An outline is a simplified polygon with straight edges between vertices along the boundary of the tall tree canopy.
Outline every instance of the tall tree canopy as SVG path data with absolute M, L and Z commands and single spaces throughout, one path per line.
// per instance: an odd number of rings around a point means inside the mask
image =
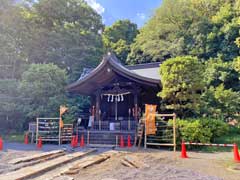
M 112 26 L 106 27 L 103 33 L 103 42 L 106 49 L 106 50 L 110 50 L 114 52 L 119 59 L 124 63 L 126 63 L 126 61 L 128 54 L 130 51 L 130 44 L 132 44 L 134 40 L 138 33 L 137 26 L 136 24 L 132 23 L 128 20 L 117 20 Z
M 156 11 L 154 15 L 140 31 L 140 34 L 137 36 L 136 41 L 131 47 L 131 52 L 128 57 L 128 63 L 137 63 L 157 61 L 162 61 L 168 58 L 185 55 L 189 55 L 196 56 L 201 59 L 207 59 L 221 55 L 224 61 L 231 60 L 239 55 L 239 50 L 235 43 L 237 37 L 239 37 L 239 27 L 240 29 L 239 16 L 240 11 L 239 4 L 239 0 L 164 0 L 161 6 Z
M 71 81 L 76 80 L 79 76 L 83 67 L 92 67 L 97 65 L 102 55 L 102 41 L 100 33 L 103 27 L 101 16 L 96 12 L 82 0 L 38 0 L 40 1 L 29 3 L 25 3 L 25 5 L 21 12 L 23 19 L 27 22 L 26 25 L 28 29 L 28 38 L 23 41 L 23 50 L 27 56 L 28 62 L 33 63 L 52 63 L 56 64 L 60 67 L 65 68 L 69 72 Z
M 39 115 L 49 116 L 58 112 L 57 108 L 61 103 L 65 92 L 64 85 L 66 85 L 66 81 L 74 81 L 79 78 L 83 67 L 93 67 L 97 65 L 102 56 L 103 50 L 103 46 L 101 33 L 103 28 L 102 19 L 100 15 L 94 10 L 83 0 L 37 0 L 23 0 L 19 1 L 13 0 L 0 0 L 0 97 L 0 121 L 3 127 L 11 127 L 15 129 L 27 118 L 23 116 L 23 112 L 29 118 Z M 14 123 L 17 119 L 20 124 Z M 68 79 L 66 79 L 66 71 L 68 75 Z M 58 79 L 62 77 L 62 81 Z M 50 80 L 47 83 L 46 79 Z M 50 63 L 52 65 L 45 65 Z
M 240 87 L 239 74 L 235 68 L 234 70 L 235 61 L 233 62 L 223 62 L 221 58 L 216 58 L 212 59 L 212 57 L 209 61 L 205 62 L 205 67 L 204 78 L 206 86 L 206 87 L 210 87 L 211 86 L 216 87 L 223 83 L 225 89 L 232 89 L 235 91 L 240 91 Z
M 184 116 L 189 115 L 198 110 L 200 104 L 199 102 L 201 94 L 200 92 L 204 89 L 203 76 L 203 66 L 196 57 L 186 56 L 178 57 L 169 59 L 163 63 L 160 67 L 160 73 L 162 85 L 162 90 L 159 95 L 166 103 L 166 108 L 171 109 L 177 112 L 180 116 Z
M 1 3 L 0 10 L 0 79 L 10 79 L 8 78 L 14 79 L 19 78 L 21 73 L 21 66 L 26 58 L 23 54 L 22 49 L 22 43 L 26 38 L 23 37 L 27 34 L 27 29 L 22 18 L 21 13 L 21 7 L 15 5 L 14 0 L 0 0 L 0 5 Z
M 23 73 L 19 88 L 20 88 L 21 97 L 25 98 L 27 100 L 21 105 L 28 118 L 32 118 L 41 116 L 44 117 L 54 116 L 58 115 L 58 110 L 60 105 L 62 105 L 65 101 L 65 91 L 64 87 L 66 86 L 66 79 L 67 81 L 66 71 L 61 69 L 53 64 L 33 64 Z

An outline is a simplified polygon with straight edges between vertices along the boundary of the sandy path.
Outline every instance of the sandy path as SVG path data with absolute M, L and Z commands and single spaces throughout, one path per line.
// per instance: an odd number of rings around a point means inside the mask
M 176 180 L 181 179 L 210 179 L 239 180 L 240 175 L 240 171 L 234 172 L 227 170 L 228 167 L 233 164 L 233 154 L 230 152 L 222 153 L 187 153 L 191 157 L 188 159 L 183 159 L 179 158 L 180 152 L 175 153 L 167 151 L 151 150 L 136 152 L 133 154 L 138 157 L 140 161 L 144 162 L 150 166 L 150 168 L 138 169 L 128 168 L 121 165 L 120 160 L 124 155 L 120 155 L 109 160 L 97 166 L 88 168 L 84 171 L 80 172 L 80 174 L 74 177 L 77 180 L 83 180 L 88 179 L 99 180 L 108 178 L 120 180 L 125 179 L 137 179 L 141 180 L 148 179 L 172 179 Z
M 126 149 L 126 151 L 122 151 L 103 163 L 81 170 L 79 174 L 73 176 L 75 180 L 147 180 L 217 180 L 240 180 L 240 171 L 233 172 L 226 169 L 233 164 L 233 154 L 230 152 L 222 153 L 199 153 L 193 152 L 187 154 L 191 157 L 188 159 L 183 159 L 179 158 L 181 152 L 173 153 L 175 152 L 155 150 L 151 149 L 132 152 Z M 6 171 L 11 168 L 8 162 L 15 158 L 27 156 L 33 154 L 39 153 L 42 151 L 36 151 L 35 146 L 31 149 L 25 150 L 8 149 L 7 151 L 0 151 L 0 171 Z M 123 166 L 120 161 L 125 155 L 129 155 L 134 156 L 143 162 L 151 166 L 139 169 L 131 168 Z M 65 179 L 63 178 L 55 178 L 55 180 Z M 53 171 L 49 172 L 50 174 L 54 173 L 54 169 Z M 48 177 L 47 173 L 43 177 Z M 56 146 L 55 145 L 55 149 L 60 147 Z M 102 152 L 101 148 L 99 151 Z

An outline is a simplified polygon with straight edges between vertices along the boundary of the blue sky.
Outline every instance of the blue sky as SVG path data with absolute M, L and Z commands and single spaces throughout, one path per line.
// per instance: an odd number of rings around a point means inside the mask
M 156 8 L 158 8 L 161 4 L 162 0 L 85 0 L 88 4 L 94 8 L 101 16 L 102 14 L 104 24 L 109 25 L 120 19 L 129 19 L 133 22 L 137 24 L 139 28 L 140 27 L 143 26 L 146 21 L 150 18 Z

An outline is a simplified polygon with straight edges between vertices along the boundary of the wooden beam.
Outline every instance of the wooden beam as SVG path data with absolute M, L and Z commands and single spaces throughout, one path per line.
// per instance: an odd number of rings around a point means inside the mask
M 122 159 L 131 165 L 136 168 L 148 167 L 149 166 L 145 164 L 137 159 L 135 158 L 137 157 L 126 156 Z
M 56 151 L 52 151 L 38 154 L 34 155 L 21 158 L 14 159 L 8 162 L 11 164 L 16 164 L 24 162 L 27 162 L 35 160 L 42 158 L 43 158 L 57 154 L 60 154 L 64 152 L 64 150 L 54 150 Z
M 73 175 L 78 173 L 85 167 L 89 167 L 90 163 L 92 165 L 96 164 L 98 159 L 95 158 L 98 157 L 104 157 L 106 158 L 105 161 L 106 160 L 110 157 L 120 152 L 113 150 L 109 150 L 111 151 L 108 151 L 98 155 L 88 156 L 85 157 L 79 160 L 73 162 L 69 164 L 66 164 L 66 166 L 60 167 L 59 168 L 55 170 L 38 177 L 35 179 L 33 180 L 52 180 L 56 178 L 56 177 L 65 176 L 64 174 Z M 103 160 L 105 159 L 103 158 L 101 159 Z M 99 160 L 98 163 L 100 163 Z M 104 161 L 100 161 L 102 162 Z
M 63 175 L 65 174 L 70 175 L 79 173 L 80 170 L 96 164 L 98 164 L 108 159 L 113 155 L 117 153 L 116 151 L 110 151 L 103 153 L 99 155 L 95 155 L 90 157 L 85 157 L 87 158 L 82 159 L 75 163 L 70 167 L 69 167 L 60 173 Z
M 131 167 L 135 167 L 133 165 L 128 162 L 124 160 L 121 160 L 121 162 L 124 166 Z
M 92 149 L 84 152 L 78 152 L 70 154 L 54 159 L 41 163 L 37 164 L 33 166 L 23 168 L 16 171 L 7 173 L 2 175 L 0 175 L 0 180 L 21 180 L 34 176 L 43 172 L 45 172 L 57 167 L 65 164 L 69 162 L 79 158 L 96 151 L 96 149 Z
M 50 156 L 49 156 L 36 160 L 28 162 L 29 163 L 20 164 L 20 166 L 17 166 L 11 169 L 14 171 L 15 171 L 24 167 L 31 166 L 32 166 L 36 164 L 40 164 L 38 163 L 44 162 L 48 160 L 50 160 L 56 158 L 60 156 L 64 156 L 65 154 L 65 152 L 63 152 L 58 154 L 54 154 Z

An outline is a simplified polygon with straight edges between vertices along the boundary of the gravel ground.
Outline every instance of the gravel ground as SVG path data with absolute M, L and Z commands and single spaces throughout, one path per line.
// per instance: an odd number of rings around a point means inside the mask
M 179 158 L 180 152 L 175 153 L 168 151 L 163 151 L 150 149 L 146 150 L 134 151 L 132 148 L 130 151 L 126 149 L 125 151 L 120 150 L 120 153 L 119 153 L 103 163 L 81 170 L 79 174 L 72 177 L 76 180 L 136 180 L 134 179 L 143 180 L 222 180 L 240 180 L 240 171 L 233 172 L 226 169 L 233 164 L 232 160 L 233 156 L 231 152 L 223 153 L 198 153 L 192 152 L 188 154 L 190 158 L 184 159 Z M 9 171 L 15 168 L 7 162 L 13 159 L 30 155 L 39 153 L 43 151 L 48 151 L 63 148 L 67 148 L 68 152 L 72 149 L 68 146 L 44 145 L 42 150 L 36 150 L 35 145 L 26 145 L 15 143 L 4 143 L 4 151 L 0 151 L 0 173 Z M 126 167 L 121 164 L 121 160 L 126 154 L 134 157 L 148 165 L 148 167 L 138 169 Z M 68 177 L 63 177 L 59 178 L 55 178 L 54 180 L 58 180 L 71 179 Z M 107 150 L 105 149 L 99 149 L 99 153 Z M 48 174 L 54 173 L 54 170 L 46 173 L 46 176 Z

